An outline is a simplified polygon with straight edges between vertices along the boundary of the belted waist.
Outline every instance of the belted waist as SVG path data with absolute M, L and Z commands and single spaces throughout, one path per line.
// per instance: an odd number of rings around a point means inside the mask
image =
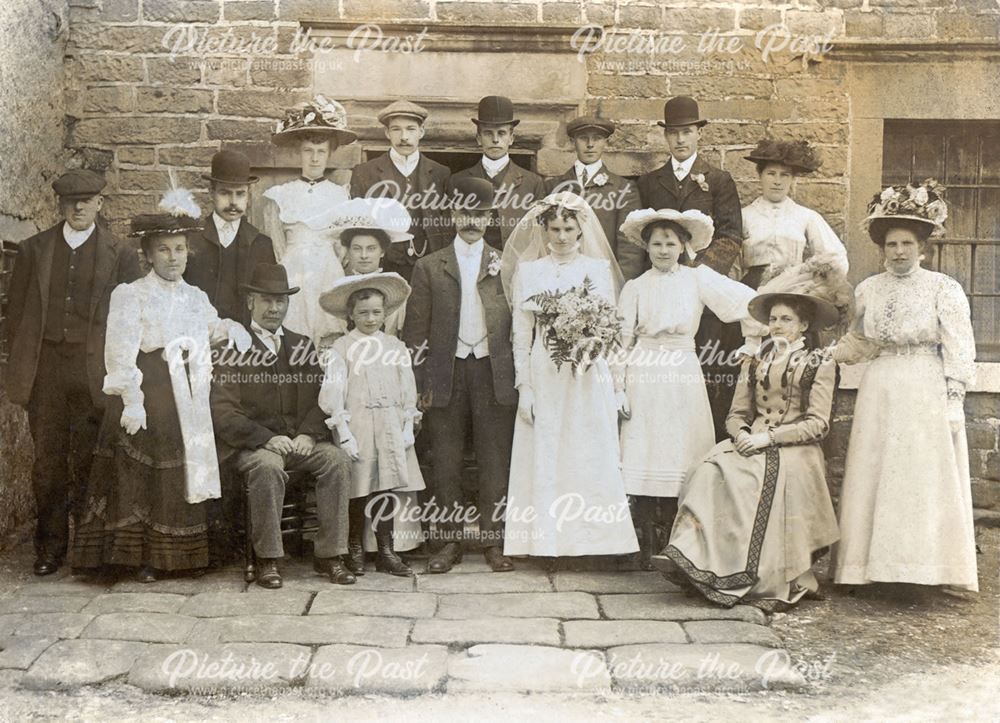
M 647 349 L 668 350 L 695 351 L 695 342 L 694 338 L 688 335 L 663 334 L 654 336 L 640 336 L 636 337 L 636 344 Z
M 939 343 L 913 343 L 911 344 L 904 344 L 888 345 L 881 348 L 880 354 L 885 355 L 907 356 L 912 355 L 935 355 L 939 353 Z
M 388 408 L 399 407 L 403 406 L 398 401 L 388 400 L 374 400 L 370 399 L 364 402 L 364 407 L 369 409 L 380 408 Z

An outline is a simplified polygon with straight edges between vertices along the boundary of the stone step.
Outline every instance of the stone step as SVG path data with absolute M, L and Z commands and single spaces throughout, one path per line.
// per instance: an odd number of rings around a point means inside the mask
M 90 599 L 86 594 L 66 594 L 32 595 L 21 595 L 0 600 L 0 614 L 26 613 L 61 612 L 71 613 L 80 612 Z
M 531 618 L 548 617 L 566 619 L 586 618 L 595 619 L 600 617 L 595 599 L 592 595 L 580 592 L 543 592 L 537 593 L 456 594 L 441 596 L 436 617 L 446 619 L 458 619 L 494 617 L 501 618 L 514 617 Z M 504 621 L 497 621 L 501 626 Z
M 127 674 L 135 661 L 148 647 L 144 642 L 87 639 L 89 640 L 62 640 L 47 648 L 30 667 L 21 680 L 21 685 L 31 689 L 54 690 L 66 690 L 88 685 L 95 685 Z
M 495 573 L 491 572 L 460 574 L 425 574 L 417 576 L 417 590 L 424 592 L 451 594 L 458 593 L 476 593 L 487 594 L 521 592 L 552 592 L 552 585 L 546 573 L 536 570 L 515 570 L 511 572 Z
M 305 683 L 307 688 L 335 692 L 339 694 L 382 694 L 406 696 L 429 693 L 442 689 L 448 667 L 448 649 L 438 645 L 412 645 L 405 648 L 376 648 L 361 646 L 332 645 L 320 647 L 314 654 Z
M 438 603 L 437 596 L 429 593 L 401 592 L 383 592 L 356 590 L 344 585 L 342 589 L 319 592 L 309 608 L 309 615 L 342 615 L 381 616 L 407 618 L 428 618 L 434 616 Z
M 451 656 L 448 667 L 449 680 L 446 687 L 447 693 L 470 692 L 569 692 L 590 693 L 609 692 L 611 681 L 603 654 L 593 651 L 569 650 L 551 647 L 514 645 L 490 645 L 475 645 L 464 653 Z
M 558 572 L 554 574 L 554 587 L 557 592 L 578 591 L 603 594 L 616 593 L 644 593 L 677 592 L 678 588 L 657 572 L 633 571 L 635 572 Z
M 630 644 L 651 643 L 688 643 L 688 638 L 680 624 L 675 622 L 647 620 L 575 620 L 562 622 L 565 640 L 565 646 L 579 648 L 598 648 L 602 649 Z
M 605 616 L 611 619 L 644 619 L 681 621 L 730 619 L 766 625 L 766 617 L 763 612 L 752 606 L 738 605 L 730 609 L 726 609 L 715 606 L 702 599 L 673 593 L 660 594 L 614 594 L 598 596 L 598 602 Z
M 186 600 L 179 610 L 180 614 L 201 617 L 223 617 L 243 615 L 300 615 L 304 614 L 313 596 L 310 592 L 299 590 L 289 590 L 280 589 L 267 591 L 268 595 L 251 595 L 240 592 L 205 592 L 194 595 Z
M 436 643 L 459 647 L 489 643 L 560 646 L 559 621 L 555 619 L 535 618 L 511 618 L 500 621 L 496 618 L 449 620 L 436 619 L 417 620 L 409 639 L 416 643 Z
M 96 617 L 81 633 L 80 638 L 141 641 L 156 643 L 180 643 L 186 640 L 198 621 L 195 617 L 164 613 L 121 612 L 103 614 Z
M 54 638 L 49 638 L 18 636 L 11 636 L 7 638 L 0 639 L 0 669 L 16 669 L 25 670 L 49 647 L 58 641 Z
M 251 615 L 237 617 L 205 619 L 192 631 L 188 639 L 192 642 L 220 643 L 239 642 L 270 642 L 309 645 L 344 644 L 367 645 L 378 647 L 404 647 L 413 622 L 405 619 L 339 615 L 335 616 L 316 615 L 304 616 Z
M 189 597 L 180 594 L 144 592 L 146 593 L 107 593 L 96 596 L 89 601 L 81 612 L 92 614 L 99 614 L 117 612 L 176 613 Z
M 204 694 L 215 692 L 245 692 L 260 693 L 267 690 L 287 687 L 294 681 L 300 680 L 306 675 L 312 655 L 310 648 L 300 645 L 265 643 L 218 645 L 151 646 L 137 659 L 128 676 L 128 683 L 152 692 L 174 692 L 183 691 Z

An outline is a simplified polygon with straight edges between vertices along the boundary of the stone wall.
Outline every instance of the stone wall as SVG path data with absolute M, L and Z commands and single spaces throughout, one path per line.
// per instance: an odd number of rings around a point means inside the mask
M 57 213 L 50 184 L 72 155 L 64 147 L 65 110 L 63 88 L 63 63 L 68 18 L 65 0 L 11 0 L 0 5 L 0 151 L 0 240 L 14 242 L 22 240 L 55 221 Z M 0 390 L 0 540 L 32 516 L 33 507 L 29 478 L 31 458 L 31 443 L 23 410 L 8 403 Z

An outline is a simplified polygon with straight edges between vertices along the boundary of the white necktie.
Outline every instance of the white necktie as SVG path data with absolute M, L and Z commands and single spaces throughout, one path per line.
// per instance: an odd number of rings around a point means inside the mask
M 265 329 L 262 329 L 257 333 L 265 344 L 276 357 L 280 351 L 281 337 L 277 334 L 269 331 Z

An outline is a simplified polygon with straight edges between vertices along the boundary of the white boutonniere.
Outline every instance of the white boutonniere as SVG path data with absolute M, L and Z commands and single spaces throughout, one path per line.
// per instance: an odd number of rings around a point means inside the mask
M 700 173 L 692 174 L 691 177 L 698 185 L 700 189 L 704 192 L 709 192 L 709 187 L 704 175 L 705 174 Z
M 492 276 L 496 276 L 501 271 L 501 256 L 494 250 L 490 251 L 487 273 Z
M 607 174 L 602 172 L 596 175 L 592 180 L 593 184 L 597 186 L 602 187 L 608 183 L 609 179 Z

